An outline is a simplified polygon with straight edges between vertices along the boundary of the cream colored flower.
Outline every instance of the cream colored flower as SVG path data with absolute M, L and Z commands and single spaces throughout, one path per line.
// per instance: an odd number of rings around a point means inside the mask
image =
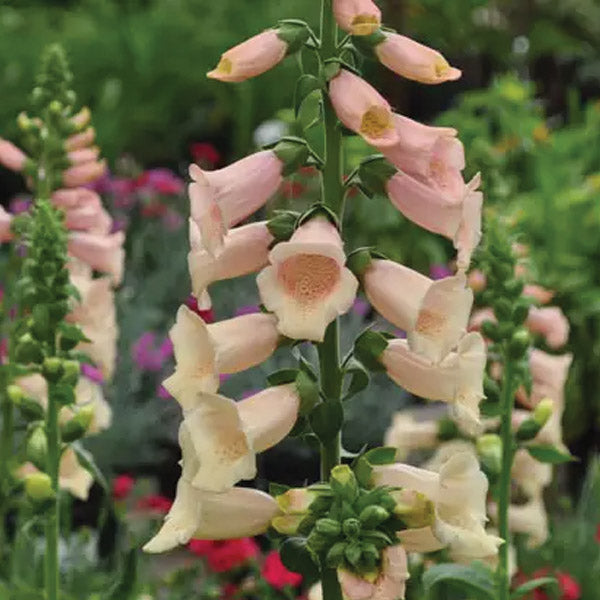
M 279 332 L 290 338 L 322 341 L 327 325 L 339 315 L 348 311 L 355 299 L 358 283 L 353 274 L 345 266 L 345 257 L 341 237 L 335 226 L 325 218 L 317 217 L 301 225 L 295 232 L 289 241 L 277 244 L 268 256 L 271 264 L 256 277 L 260 295 L 265 307 L 277 315 Z
M 407 411 L 402 411 L 394 414 L 392 418 L 392 423 L 385 434 L 384 445 L 397 448 L 396 458 L 400 460 L 404 460 L 410 452 L 414 450 L 434 448 L 439 442 L 438 437 L 438 426 L 437 422 L 432 420 L 420 421 L 416 420 L 413 414 Z
M 200 402 L 200 392 L 216 392 L 219 384 L 219 374 L 228 374 L 243 371 L 266 360 L 275 351 L 279 337 L 274 316 L 261 313 L 246 315 L 208 325 L 195 313 L 183 304 L 178 310 L 176 322 L 169 334 L 173 343 L 176 365 L 175 373 L 164 381 L 163 385 L 181 405 L 184 411 L 188 411 L 196 407 Z

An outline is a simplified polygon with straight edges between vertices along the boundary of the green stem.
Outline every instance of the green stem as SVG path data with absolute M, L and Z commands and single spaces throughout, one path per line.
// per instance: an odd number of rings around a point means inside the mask
M 59 530 L 59 476 L 60 450 L 60 434 L 58 416 L 60 407 L 55 397 L 53 384 L 48 383 L 48 404 L 46 418 L 46 433 L 48 446 L 47 463 L 47 473 L 52 481 L 52 487 L 55 493 L 55 498 L 51 507 L 47 510 L 45 527 L 46 543 L 45 570 L 46 600 L 59 600 L 59 569 L 58 552 Z
M 323 571 L 322 578 L 322 586 L 323 598 L 327 600 L 342 600 L 342 595 L 340 585 L 337 577 L 337 573 L 335 569 L 327 569 Z
M 498 593 L 498 600 L 509 600 L 510 596 L 509 556 L 510 535 L 508 521 L 508 512 L 510 503 L 511 481 L 511 473 L 514 454 L 514 444 L 512 428 L 512 415 L 514 400 L 514 388 L 513 384 L 514 376 L 512 361 L 508 357 L 505 362 L 502 384 L 501 409 L 502 409 L 500 435 L 502 439 L 502 466 L 500 476 L 498 492 L 498 518 L 499 536 L 506 541 L 499 549 L 499 559 L 497 573 Z
M 3 565 L 8 560 L 9 552 L 5 527 L 6 516 L 8 508 L 8 504 L 10 488 L 8 479 L 9 475 L 8 465 L 13 452 L 14 413 L 12 404 L 7 395 L 5 382 L 3 381 L 1 385 L 0 394 L 2 409 L 2 427 L 0 443 L 0 484 L 1 488 L 0 495 L 0 553 Z

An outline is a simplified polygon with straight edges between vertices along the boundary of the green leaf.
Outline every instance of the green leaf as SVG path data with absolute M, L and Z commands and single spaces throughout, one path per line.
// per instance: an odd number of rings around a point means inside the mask
M 119 578 L 108 593 L 104 600 L 128 600 L 132 598 L 135 591 L 137 581 L 138 559 L 138 552 L 137 548 L 132 548 L 122 557 L 123 565 Z
M 269 482 L 269 494 L 274 497 L 281 495 L 288 491 L 290 488 L 290 486 L 273 482 Z
M 291 571 L 302 574 L 306 579 L 316 579 L 318 576 L 318 569 L 317 565 L 313 559 L 312 555 L 306 545 L 306 540 L 302 538 L 294 537 L 287 539 L 282 545 L 280 549 L 280 554 L 281 560 L 284 566 Z
M 397 449 L 393 447 L 378 447 L 380 448 L 375 448 L 365 453 L 365 459 L 372 465 L 385 465 L 394 463 L 396 457 Z
M 270 386 L 275 386 L 287 384 L 294 382 L 299 372 L 297 369 L 287 368 L 272 373 L 267 377 L 267 381 Z
M 78 442 L 73 442 L 71 446 L 75 453 L 79 464 L 83 467 L 92 475 L 94 479 L 103 489 L 105 493 L 109 494 L 109 486 L 103 474 L 98 467 L 95 462 L 92 454 Z
M 300 77 L 297 81 L 294 96 L 294 105 L 296 118 L 298 115 L 302 104 L 307 97 L 313 92 L 324 87 L 322 81 L 313 75 L 305 74 Z
M 321 442 L 326 443 L 330 441 L 335 437 L 342 427 L 344 416 L 343 408 L 341 402 L 337 401 L 326 401 L 316 406 L 310 414 L 310 423 L 315 434 L 317 435 Z
M 356 358 L 351 358 L 344 370 L 344 375 L 350 375 L 350 382 L 347 390 L 342 399 L 342 401 L 348 400 L 368 387 L 370 379 L 370 376 L 368 371 Z
M 483 567 L 467 566 L 449 563 L 435 565 L 427 570 L 423 576 L 422 581 L 425 593 L 430 595 L 432 590 L 438 586 L 449 585 L 462 590 L 471 598 L 476 598 L 484 600 L 496 600 L 496 594 L 494 578 L 492 572 Z
M 551 577 L 544 577 L 529 581 L 523 584 L 514 590 L 511 595 L 511 600 L 516 600 L 525 596 L 530 592 L 540 587 L 553 586 L 557 586 L 557 580 Z
M 361 487 L 366 488 L 370 487 L 371 483 L 372 473 L 373 470 L 371 465 L 368 460 L 364 456 L 360 456 L 355 462 L 353 468 L 357 479 Z
M 525 447 L 531 456 L 540 462 L 554 464 L 560 464 L 578 460 L 568 452 L 565 452 L 551 444 L 532 444 Z

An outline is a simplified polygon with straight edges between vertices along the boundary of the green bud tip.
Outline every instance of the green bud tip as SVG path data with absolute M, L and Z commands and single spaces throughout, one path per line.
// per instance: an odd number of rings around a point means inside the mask
M 52 487 L 52 480 L 48 474 L 40 472 L 27 475 L 25 479 L 25 491 L 28 497 L 33 501 L 40 502 L 51 499 L 56 495 Z
M 25 395 L 22 389 L 18 385 L 11 384 L 6 389 L 8 397 L 13 404 L 17 405 L 21 402 Z
M 551 417 L 553 413 L 554 407 L 554 402 L 549 398 L 544 398 L 538 403 L 534 409 L 533 414 L 533 418 L 536 423 L 541 427 L 545 425 Z

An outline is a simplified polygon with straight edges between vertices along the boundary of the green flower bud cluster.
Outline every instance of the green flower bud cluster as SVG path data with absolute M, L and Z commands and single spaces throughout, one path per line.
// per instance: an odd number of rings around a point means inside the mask
M 396 532 L 407 527 L 396 513 L 396 502 L 390 492 L 389 488 L 381 487 L 368 490 L 360 486 L 352 469 L 346 465 L 338 465 L 332 471 L 328 485 L 317 485 L 307 491 L 314 493 L 314 497 L 302 515 L 296 515 L 296 533 L 306 537 L 306 546 L 317 563 L 323 568 L 343 568 L 359 574 L 374 572 L 380 564 L 382 549 L 397 543 Z

